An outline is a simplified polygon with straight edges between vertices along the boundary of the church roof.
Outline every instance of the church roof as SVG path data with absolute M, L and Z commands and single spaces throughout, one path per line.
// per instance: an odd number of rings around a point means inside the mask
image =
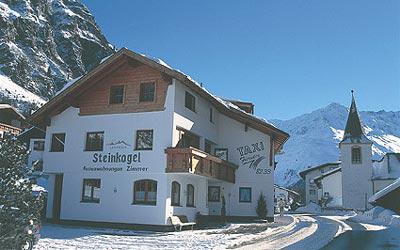
M 363 131 L 356 104 L 354 96 L 354 92 L 352 89 L 352 100 L 345 129 L 343 138 L 341 142 L 348 141 L 362 143 L 360 142 L 365 142 L 369 141 L 364 134 Z

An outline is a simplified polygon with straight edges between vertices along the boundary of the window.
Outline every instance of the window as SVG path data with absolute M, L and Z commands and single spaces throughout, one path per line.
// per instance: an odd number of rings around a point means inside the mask
M 33 146 L 33 150 L 36 151 L 44 151 L 44 141 L 34 141 Z
M 122 104 L 124 99 L 124 85 L 119 85 L 117 86 L 111 86 L 110 89 L 110 96 L 109 103 L 112 104 Z
M 352 150 L 352 164 L 361 164 L 361 148 L 359 147 L 353 147 Z
M 182 148 L 186 148 L 193 147 L 199 149 L 200 147 L 200 137 L 188 131 L 184 130 L 179 130 L 179 137 L 180 139 L 178 143 L 178 147 Z
M 310 195 L 315 195 L 316 194 L 316 190 L 312 189 L 310 189 L 309 192 Z
M 210 122 L 213 123 L 213 108 L 210 108 L 209 119 Z
M 327 197 L 329 197 L 330 193 L 328 192 L 324 192 L 324 196 Z
M 250 187 L 240 187 L 239 190 L 239 202 L 244 202 L 251 203 L 252 198 L 251 189 Z
M 65 137 L 65 133 L 54 133 L 56 134 L 52 134 L 51 151 L 52 152 L 62 152 L 64 151 Z
M 85 150 L 88 151 L 101 151 L 103 150 L 104 132 L 88 132 L 86 138 L 86 145 Z
M 220 200 L 220 187 L 218 186 L 209 186 L 208 189 L 208 201 L 211 202 L 219 202 Z
M 101 180 L 99 179 L 83 179 L 83 185 L 82 198 L 82 202 L 84 202 L 99 203 L 100 201 L 99 193 L 101 182 Z
M 152 150 L 153 146 L 153 130 L 138 130 L 136 134 L 136 150 Z
M 139 180 L 134 182 L 134 200 L 133 204 L 155 205 L 156 205 L 157 191 L 157 182 L 153 180 Z
M 179 206 L 180 204 L 180 184 L 178 182 L 174 181 L 172 182 L 171 193 L 171 205 L 174 206 Z
M 196 112 L 195 107 L 195 97 L 193 95 L 186 91 L 185 94 L 185 107 L 193 111 L 194 112 Z
M 151 83 L 141 83 L 140 88 L 140 96 L 139 101 L 142 102 L 152 102 L 154 101 L 155 93 L 155 83 L 153 82 L 149 82 Z
M 204 151 L 209 154 L 213 153 L 212 152 L 214 143 L 206 139 L 205 140 L 205 147 Z
M 189 207 L 194 207 L 194 186 L 190 184 L 188 184 L 187 187 L 187 197 L 186 206 Z

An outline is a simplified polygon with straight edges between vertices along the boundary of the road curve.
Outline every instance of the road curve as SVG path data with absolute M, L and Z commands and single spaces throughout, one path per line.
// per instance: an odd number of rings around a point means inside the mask
M 320 249 L 326 245 L 335 237 L 351 228 L 339 217 L 331 216 L 318 216 L 303 214 L 296 215 L 291 215 L 294 219 L 294 223 L 288 226 L 272 230 L 270 234 L 261 242 L 254 244 L 241 247 L 240 249 L 283 249 L 281 248 L 290 249 L 308 249 L 306 250 Z

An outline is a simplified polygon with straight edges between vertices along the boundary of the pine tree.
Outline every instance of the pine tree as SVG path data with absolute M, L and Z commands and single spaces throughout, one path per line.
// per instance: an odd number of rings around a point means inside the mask
M 261 192 L 257 202 L 256 212 L 259 218 L 262 219 L 266 219 L 267 215 L 267 206 L 265 197 Z
M 22 143 L 15 138 L 6 135 L 5 138 L 0 141 L 0 224 L 0 237 L 6 237 L 16 232 L 19 234 L 23 234 L 25 228 L 31 219 L 38 224 L 40 223 L 40 212 L 43 206 L 43 196 L 40 194 L 35 197 L 32 193 L 32 182 L 29 176 L 30 171 L 27 168 L 26 162 L 27 160 L 27 154 L 26 149 Z M 4 240 L 0 238 L 0 241 L 3 248 L 10 249 L 15 247 L 13 240 Z M 10 244 L 8 246 L 3 244 Z

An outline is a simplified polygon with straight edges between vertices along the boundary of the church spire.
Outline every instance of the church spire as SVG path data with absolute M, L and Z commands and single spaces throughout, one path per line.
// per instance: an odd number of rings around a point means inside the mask
M 351 91 L 352 95 L 352 100 L 350 108 L 346 125 L 343 140 L 341 141 L 344 141 L 349 138 L 354 139 L 360 139 L 364 135 L 363 132 L 360 120 L 358 113 L 354 96 L 354 92 L 353 90 Z

